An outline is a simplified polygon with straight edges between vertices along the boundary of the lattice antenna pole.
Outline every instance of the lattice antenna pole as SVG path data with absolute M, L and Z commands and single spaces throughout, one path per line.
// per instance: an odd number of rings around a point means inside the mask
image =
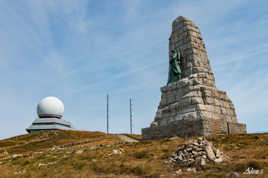
M 130 97 L 130 134 L 132 134 L 132 125 L 133 127 L 132 122 L 133 117 L 132 108 L 132 100 Z
M 107 94 L 107 134 L 109 134 L 109 94 Z

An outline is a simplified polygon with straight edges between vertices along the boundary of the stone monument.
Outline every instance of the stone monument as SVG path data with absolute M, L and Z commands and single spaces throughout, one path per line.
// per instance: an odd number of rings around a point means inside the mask
M 237 134 L 246 133 L 246 125 L 238 123 L 235 111 L 234 105 L 225 92 L 217 89 L 215 85 L 214 75 L 211 69 L 207 54 L 205 45 L 198 27 L 190 20 L 181 16 L 173 21 L 171 35 L 169 39 L 169 68 L 168 85 L 161 87 L 161 101 L 158 107 L 155 118 L 150 127 L 142 129 L 142 139 L 153 139 L 170 137 L 175 136 L 185 137 L 198 136 L 205 136 L 217 134 Z

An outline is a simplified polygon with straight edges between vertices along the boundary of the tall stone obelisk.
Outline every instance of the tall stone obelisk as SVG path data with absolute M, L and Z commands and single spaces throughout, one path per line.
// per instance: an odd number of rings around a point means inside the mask
M 217 89 L 215 85 L 215 81 L 213 73 L 211 69 L 205 46 L 199 29 L 192 21 L 184 17 L 181 16 L 173 21 L 171 35 L 169 39 L 169 60 L 172 60 L 172 51 L 179 51 L 181 56 L 180 66 L 181 72 L 181 79 L 177 81 L 172 82 L 161 88 L 162 96 L 155 118 L 150 127 L 142 129 L 142 135 L 143 139 L 149 139 L 162 138 L 174 136 L 188 137 L 193 136 L 206 136 L 216 134 L 235 134 L 246 133 L 246 125 L 238 123 L 235 111 L 234 105 L 225 92 Z M 169 71 L 171 70 L 171 66 L 169 66 Z

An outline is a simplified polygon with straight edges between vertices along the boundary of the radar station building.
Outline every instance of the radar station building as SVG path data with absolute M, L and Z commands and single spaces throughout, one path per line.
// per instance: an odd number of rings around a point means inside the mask
M 75 130 L 74 126 L 71 123 L 61 119 L 63 115 L 64 111 L 64 106 L 62 102 L 56 97 L 51 96 L 49 97 L 43 98 L 39 103 L 37 107 L 37 110 L 38 118 L 33 121 L 33 123 L 25 130 L 29 133 L 31 133 L 43 130 Z

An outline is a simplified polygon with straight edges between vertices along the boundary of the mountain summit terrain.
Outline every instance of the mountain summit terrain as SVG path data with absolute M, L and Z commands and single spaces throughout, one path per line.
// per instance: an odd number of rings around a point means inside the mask
M 221 151 L 228 159 L 221 162 L 206 162 L 206 164 L 191 164 L 185 165 L 173 160 L 174 156 L 183 154 L 182 152 L 176 154 L 176 150 L 182 150 L 185 146 L 187 153 L 193 155 L 198 154 L 189 149 L 188 143 L 197 138 L 186 138 L 174 137 L 167 139 L 142 141 L 140 135 L 118 134 L 107 134 L 100 132 L 74 131 L 42 131 L 36 133 L 23 135 L 14 137 L 0 141 L 0 177 L 23 177 L 27 178 L 34 177 L 63 177 L 67 178 L 76 177 L 109 177 L 113 178 L 122 177 L 189 177 L 247 177 L 251 176 L 260 177 L 265 177 L 268 173 L 268 134 L 217 135 L 203 138 L 214 144 L 214 147 Z

